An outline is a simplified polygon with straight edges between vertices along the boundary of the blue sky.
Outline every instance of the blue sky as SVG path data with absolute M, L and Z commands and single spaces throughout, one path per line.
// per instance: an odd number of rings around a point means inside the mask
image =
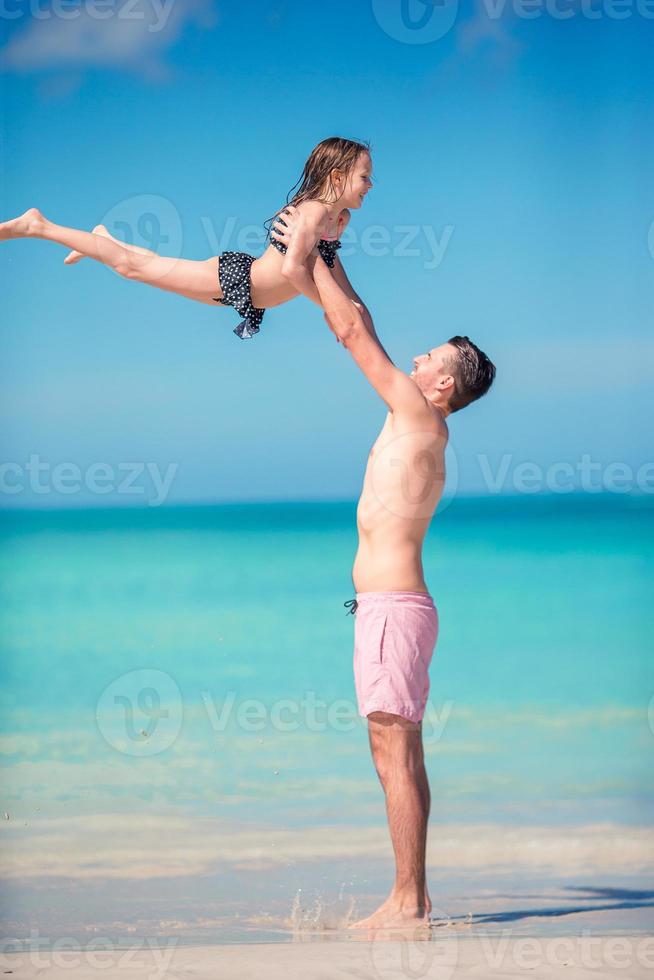
M 147 246 L 200 260 L 228 247 L 259 253 L 256 231 L 285 197 L 314 143 L 333 133 L 372 141 L 376 187 L 354 219 L 343 261 L 394 361 L 409 370 L 411 357 L 459 332 L 470 335 L 498 364 L 498 380 L 488 397 L 451 418 L 450 490 L 465 493 L 521 490 L 516 468 L 533 463 L 533 486 L 546 490 L 555 465 L 571 467 L 560 479 L 578 490 L 583 457 L 598 465 L 594 486 L 622 473 L 621 489 L 644 487 L 652 452 L 647 420 L 653 363 L 654 219 L 651 55 L 654 24 L 644 3 L 533 1 L 528 19 L 517 0 L 428 7 L 419 0 L 337 0 L 327 6 L 292 0 L 260 0 L 253 4 L 207 0 L 140 0 L 123 4 L 3 0 L 1 60 L 3 92 L 2 212 L 9 216 L 35 204 L 58 223 L 89 228 L 105 217 Z M 382 404 L 326 329 L 316 308 L 303 298 L 267 313 L 259 336 L 242 343 L 232 332 L 237 316 L 121 279 L 90 260 L 66 269 L 62 247 L 25 240 L 0 247 L 3 288 L 3 459 L 14 466 L 6 482 L 22 489 L 0 495 L 3 506 L 64 506 L 153 503 L 147 468 L 132 478 L 142 494 L 119 491 L 117 476 L 104 495 L 88 488 L 88 468 L 102 464 L 115 474 L 131 466 L 172 467 L 167 502 L 355 497 L 368 450 L 385 414 Z M 65 463 L 82 474 L 80 492 L 53 490 L 48 473 Z M 24 467 L 34 457 L 45 469 L 38 493 Z

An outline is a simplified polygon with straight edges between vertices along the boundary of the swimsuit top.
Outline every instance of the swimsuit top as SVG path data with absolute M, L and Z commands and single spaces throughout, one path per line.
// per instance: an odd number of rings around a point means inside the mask
M 319 253 L 328 267 L 333 269 L 336 252 L 341 246 L 340 240 L 336 238 L 321 238 L 316 244 Z M 287 246 L 282 242 L 274 238 L 271 233 L 270 238 L 270 243 L 282 254 L 287 253 Z M 286 223 L 279 214 L 275 218 L 286 227 Z

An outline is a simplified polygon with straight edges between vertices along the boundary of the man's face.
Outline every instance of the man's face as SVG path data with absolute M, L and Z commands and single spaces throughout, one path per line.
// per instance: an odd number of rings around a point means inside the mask
M 432 396 L 438 391 L 442 391 L 445 395 L 453 382 L 451 371 L 446 364 L 446 358 L 456 357 L 457 351 L 452 345 L 446 343 L 432 349 L 426 353 L 417 356 L 413 358 L 414 367 L 409 376 L 412 378 L 426 397 Z

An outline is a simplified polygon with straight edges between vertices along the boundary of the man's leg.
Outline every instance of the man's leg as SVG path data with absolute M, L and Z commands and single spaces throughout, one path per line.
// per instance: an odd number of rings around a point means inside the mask
M 397 715 L 381 712 L 373 712 L 368 716 L 370 744 L 374 763 L 385 794 L 389 828 L 395 855 L 396 879 L 390 896 L 373 915 L 355 924 L 355 927 L 368 927 L 406 923 L 413 924 L 427 921 L 431 905 L 426 888 L 425 858 L 430 795 L 424 760 L 421 723 L 413 723 Z

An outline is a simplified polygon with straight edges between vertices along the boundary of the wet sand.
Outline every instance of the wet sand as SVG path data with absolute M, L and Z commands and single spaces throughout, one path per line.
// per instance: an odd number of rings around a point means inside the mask
M 4 954 L 1 971 L 16 980 L 34 978 L 87 980 L 146 977 L 150 980 L 185 977 L 200 980 L 288 980 L 296 977 L 302 980 L 339 980 L 344 977 L 365 980 L 445 980 L 460 977 L 475 977 L 505 980 L 527 976 L 540 980 L 565 976 L 569 980 L 604 980 L 612 976 L 640 980 L 650 979 L 654 965 L 654 936 L 634 935 L 594 935 L 538 937 L 483 934 L 460 935 L 453 929 L 446 935 L 428 938 L 420 929 L 376 935 L 352 935 L 328 941 L 303 941 L 279 944 L 181 946 L 176 943 L 102 952 L 63 950 L 49 952 Z

